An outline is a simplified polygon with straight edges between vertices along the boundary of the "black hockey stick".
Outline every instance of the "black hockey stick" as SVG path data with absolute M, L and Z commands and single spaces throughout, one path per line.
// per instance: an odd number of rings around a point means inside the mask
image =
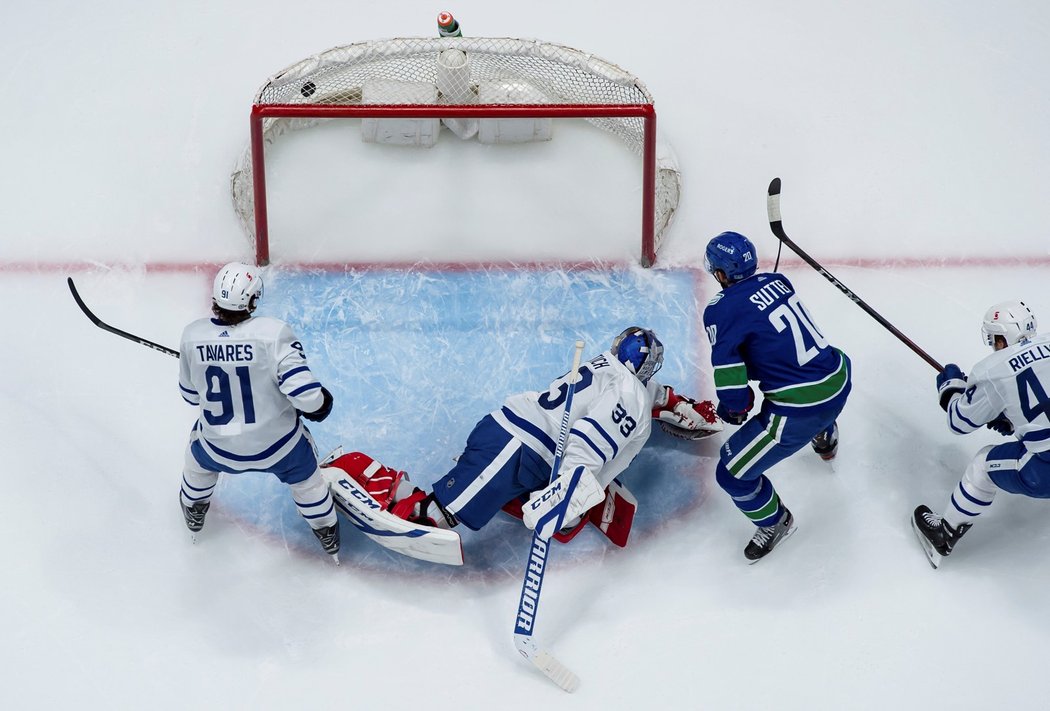
M 791 240 L 783 229 L 780 206 L 781 179 L 777 177 L 772 180 L 768 188 L 767 209 L 770 228 L 775 236 L 812 267 L 827 279 L 857 305 L 882 325 L 919 356 L 939 372 L 943 371 L 943 366 L 928 354 L 835 277 Z
M 109 325 L 99 319 L 88 307 L 81 298 L 71 277 L 67 277 L 67 283 L 74 299 L 83 312 L 94 325 L 104 330 L 163 353 L 179 358 L 179 352 Z

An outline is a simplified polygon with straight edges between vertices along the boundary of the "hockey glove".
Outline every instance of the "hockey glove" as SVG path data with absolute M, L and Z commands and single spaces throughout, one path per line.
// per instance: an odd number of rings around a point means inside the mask
M 939 403 L 942 409 L 946 411 L 953 395 L 964 392 L 966 388 L 966 376 L 956 364 L 950 363 L 945 365 L 944 369 L 936 377 L 936 381 L 939 397 Z
M 319 409 L 311 413 L 301 413 L 304 418 L 314 422 L 320 422 L 327 418 L 331 412 L 333 407 L 333 397 L 329 391 L 322 386 L 321 391 L 322 391 L 323 403 Z
M 990 422 L 986 423 L 986 427 L 997 432 L 1002 435 L 1007 436 L 1014 434 L 1014 428 L 1013 424 L 1009 419 L 1004 412 Z
M 581 516 L 592 507 L 604 501 L 606 493 L 595 477 L 584 466 L 578 466 L 570 473 L 561 475 L 545 489 L 530 494 L 530 500 L 522 505 L 522 518 L 526 526 L 535 531 L 537 536 L 546 541 L 565 524 Z
M 710 400 L 699 402 L 691 398 L 679 395 L 669 386 L 664 386 L 664 396 L 665 404 L 653 408 L 652 417 L 657 420 L 664 431 L 673 436 L 684 439 L 701 439 L 723 430 Z
M 730 424 L 737 425 L 742 425 L 747 419 L 754 404 L 754 390 L 748 385 L 748 405 L 742 410 L 736 411 L 728 409 L 723 402 L 719 402 L 716 413 L 722 420 Z

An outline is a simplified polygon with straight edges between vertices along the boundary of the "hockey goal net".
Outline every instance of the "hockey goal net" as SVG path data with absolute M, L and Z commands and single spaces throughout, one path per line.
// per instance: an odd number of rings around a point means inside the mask
M 516 143 L 551 140 L 551 119 L 579 118 L 615 136 L 628 149 L 641 157 L 641 263 L 650 267 L 675 213 L 680 196 L 681 178 L 672 149 L 657 137 L 653 99 L 641 81 L 614 64 L 573 48 L 539 41 L 505 38 L 405 38 L 365 42 L 334 48 L 299 62 L 274 75 L 256 94 L 251 114 L 251 140 L 230 180 L 236 212 L 254 246 L 257 264 L 264 265 L 270 260 L 266 181 L 266 148 L 289 132 L 334 119 L 360 119 L 362 139 L 367 142 L 431 146 L 440 134 L 487 143 Z

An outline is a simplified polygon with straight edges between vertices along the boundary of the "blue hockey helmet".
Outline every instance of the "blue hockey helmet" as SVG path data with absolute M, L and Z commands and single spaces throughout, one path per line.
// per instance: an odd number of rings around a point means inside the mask
M 735 232 L 730 231 L 722 233 L 711 239 L 706 248 L 704 265 L 707 271 L 713 275 L 715 270 L 720 270 L 725 274 L 728 281 L 733 283 L 749 277 L 755 273 L 757 266 L 757 252 L 752 242 L 745 236 Z
M 643 383 L 647 383 L 652 376 L 661 368 L 663 360 L 663 345 L 652 330 L 632 326 L 620 333 L 613 341 L 611 349 L 613 355 L 639 378 Z

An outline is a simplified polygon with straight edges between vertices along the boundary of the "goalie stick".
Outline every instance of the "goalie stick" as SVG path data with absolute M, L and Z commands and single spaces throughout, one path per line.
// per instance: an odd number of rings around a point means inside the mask
M 812 267 L 827 279 L 857 305 L 888 330 L 914 352 L 939 372 L 943 371 L 944 367 L 841 282 L 791 240 L 787 235 L 783 227 L 780 206 L 781 178 L 777 177 L 772 180 L 768 188 L 767 211 L 771 230 L 780 242 L 786 245 Z
M 575 674 L 546 650 L 539 647 L 532 636 L 534 630 L 549 549 L 549 541 L 544 541 L 539 534 L 539 523 L 534 534 L 519 600 L 514 631 L 514 642 L 519 653 L 562 689 L 571 693 L 579 686 L 579 679 Z M 564 409 L 550 477 L 552 483 L 557 478 L 568 434 L 570 413 L 584 345 L 583 341 L 576 340 L 573 361 L 567 386 Z M 560 505 L 562 511 L 553 527 L 559 529 L 572 492 L 571 486 Z
M 67 277 L 67 284 L 76 303 L 91 322 L 98 327 L 104 330 L 163 353 L 179 358 L 179 352 L 175 350 L 140 337 L 107 324 L 97 317 L 88 307 L 82 299 L 71 277 Z

